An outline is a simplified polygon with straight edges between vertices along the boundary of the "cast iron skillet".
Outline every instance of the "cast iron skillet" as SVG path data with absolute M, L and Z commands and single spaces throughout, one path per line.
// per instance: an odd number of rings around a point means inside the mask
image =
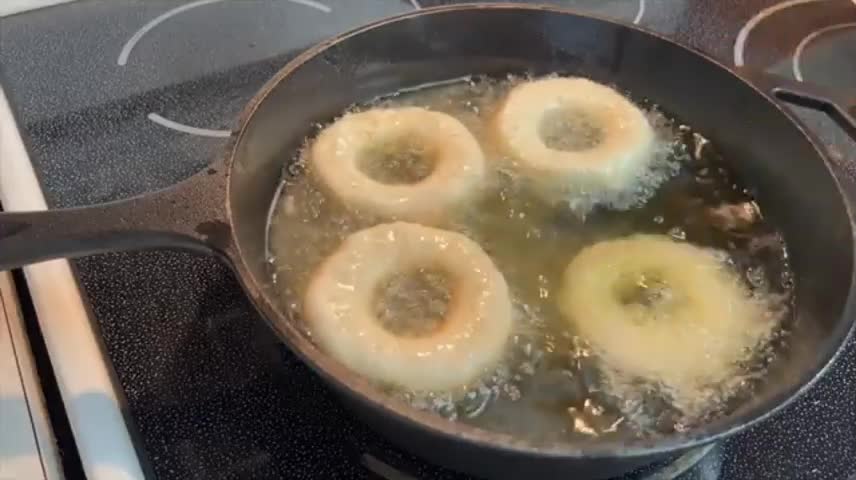
M 841 186 L 829 169 L 826 155 L 804 128 L 781 107 L 776 98 L 827 111 L 856 138 L 854 116 L 831 96 L 784 86 L 763 75 L 733 72 L 704 56 L 638 28 L 546 7 L 483 4 L 423 10 L 378 22 L 317 45 L 285 66 L 246 107 L 224 157 L 195 176 L 171 188 L 132 199 L 86 208 L 0 215 L 0 270 L 56 257 L 72 257 L 122 249 L 180 248 L 218 254 L 231 264 L 251 299 L 283 341 L 340 393 L 360 417 L 401 446 L 439 464 L 486 478 L 599 478 L 621 474 L 637 466 L 728 436 L 781 408 L 816 379 L 836 355 L 851 331 L 854 260 L 854 227 Z M 576 74 L 611 83 L 650 100 L 711 138 L 755 192 L 765 212 L 785 233 L 796 278 L 797 320 L 789 354 L 780 360 L 751 402 L 726 417 L 688 432 L 660 439 L 620 443 L 529 445 L 507 436 L 449 422 L 392 401 L 317 349 L 292 322 L 276 301 L 265 265 L 266 216 L 285 164 L 315 123 L 328 121 L 351 104 L 409 86 L 471 74 L 503 75 L 511 72 Z

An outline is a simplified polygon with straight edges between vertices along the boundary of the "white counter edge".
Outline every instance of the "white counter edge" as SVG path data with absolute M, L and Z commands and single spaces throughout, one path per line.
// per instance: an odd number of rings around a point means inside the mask
M 24 271 L 39 322 L 85 472 L 88 480 L 143 480 L 144 476 L 121 411 L 116 391 L 68 260 L 55 260 L 26 267 Z M 44 210 L 47 205 L 4 92 L 0 86 L 0 203 L 9 211 Z
M 3 0 L 0 4 L 0 17 L 12 15 L 34 10 L 71 2 L 76 0 Z
M 60 480 L 64 478 L 48 413 L 45 406 L 44 397 L 28 340 L 12 276 L 9 272 L 0 272 L 0 426 L 0 479 L 27 479 Z

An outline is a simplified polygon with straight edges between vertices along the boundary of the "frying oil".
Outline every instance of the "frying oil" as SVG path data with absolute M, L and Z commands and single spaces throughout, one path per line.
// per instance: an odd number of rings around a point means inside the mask
M 676 124 L 653 106 L 644 107 L 659 139 L 651 170 L 635 189 L 619 198 L 596 199 L 600 207 L 577 208 L 573 201 L 547 204 L 529 191 L 494 144 L 489 119 L 508 90 L 525 79 L 467 79 L 400 92 L 352 109 L 417 106 L 450 114 L 462 122 L 481 143 L 490 168 L 489 187 L 475 200 L 438 227 L 462 232 L 481 245 L 505 277 L 512 295 L 515 329 L 502 362 L 479 381 L 455 392 L 416 392 L 389 385 L 380 387 L 415 406 L 449 418 L 537 442 L 647 436 L 681 431 L 727 412 L 751 391 L 776 353 L 775 340 L 784 340 L 793 287 L 782 235 L 764 219 L 762 210 L 710 143 L 688 126 Z M 715 249 L 725 264 L 741 277 L 747 289 L 769 308 L 770 329 L 724 381 L 692 391 L 693 398 L 678 398 L 661 384 L 610 369 L 560 315 L 555 303 L 562 273 L 577 252 L 595 242 L 642 232 L 667 234 L 677 240 Z M 317 186 L 306 166 L 305 149 L 288 162 L 282 189 L 272 209 L 268 240 L 270 260 L 283 305 L 299 320 L 304 290 L 315 268 L 351 233 L 378 223 L 377 219 L 351 212 Z M 453 284 L 427 266 L 425 271 L 403 273 L 383 286 L 374 304 L 377 317 L 389 330 L 402 335 L 430 334 L 442 320 Z M 395 156 L 379 153 L 365 164 L 364 171 L 383 183 L 408 183 L 426 177 L 432 165 L 420 161 L 425 145 L 412 145 Z M 570 121 L 570 125 L 546 126 L 541 131 L 557 148 L 582 149 L 597 142 L 602 133 L 595 125 Z M 428 318 L 432 325 L 412 325 L 411 318 Z

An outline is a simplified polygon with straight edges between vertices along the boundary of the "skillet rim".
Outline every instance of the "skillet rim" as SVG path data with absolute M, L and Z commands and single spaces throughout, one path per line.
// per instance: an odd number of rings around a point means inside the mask
M 273 90 L 306 63 L 331 47 L 366 32 L 409 19 L 429 15 L 482 10 L 513 10 L 525 12 L 538 12 L 587 18 L 637 32 L 686 51 L 725 71 L 739 82 L 750 88 L 781 114 L 811 145 L 837 190 L 837 195 L 848 217 L 851 247 L 856 247 L 856 225 L 854 221 L 853 208 L 824 148 L 820 146 L 815 136 L 776 99 L 731 68 L 703 52 L 676 42 L 662 35 L 631 24 L 556 6 L 494 2 L 490 3 L 466 3 L 426 8 L 379 19 L 317 43 L 288 62 L 268 80 L 242 110 L 238 120 L 239 128 L 232 133 L 225 149 L 226 183 L 226 215 L 231 228 L 233 251 L 230 256 L 240 281 L 267 324 L 275 331 L 288 348 L 316 373 L 338 390 L 369 407 L 402 422 L 448 441 L 463 441 L 474 447 L 547 460 L 577 459 L 581 460 L 656 456 L 689 449 L 717 441 L 773 416 L 805 393 L 834 363 L 854 335 L 856 311 L 856 255 L 852 256 L 850 282 L 841 318 L 823 345 L 822 354 L 817 356 L 816 367 L 807 369 L 797 382 L 767 398 L 757 406 L 756 410 L 728 416 L 681 433 L 654 438 L 586 443 L 565 442 L 542 444 L 516 439 L 513 435 L 491 431 L 458 422 L 451 422 L 431 413 L 420 411 L 383 393 L 368 381 L 332 358 L 308 339 L 263 291 L 246 262 L 236 230 L 232 205 L 232 167 L 248 126 L 258 109 Z

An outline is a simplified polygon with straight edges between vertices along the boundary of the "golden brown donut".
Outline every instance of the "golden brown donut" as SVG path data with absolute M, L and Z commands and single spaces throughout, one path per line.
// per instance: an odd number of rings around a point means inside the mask
M 513 88 L 504 101 L 494 120 L 495 131 L 504 149 L 512 159 L 514 169 L 532 182 L 539 193 L 550 199 L 573 199 L 577 196 L 585 197 L 592 202 L 609 202 L 612 197 L 635 188 L 654 157 L 655 134 L 644 113 L 625 97 L 608 87 L 584 78 L 550 78 L 541 80 L 525 82 Z M 550 121 L 569 121 L 586 125 L 596 133 L 591 142 L 578 149 L 560 149 L 549 146 L 544 131 Z
M 512 326 L 512 309 L 507 285 L 502 275 L 478 244 L 459 233 L 396 221 L 371 227 L 352 234 L 314 273 L 305 296 L 304 311 L 314 337 L 328 353 L 353 370 L 369 378 L 415 390 L 442 391 L 468 384 L 489 371 L 502 357 Z M 418 336 L 401 336 L 387 330 L 379 321 L 372 308 L 374 298 L 381 285 L 394 274 L 427 267 L 440 270 L 449 276 L 453 287 L 448 311 L 440 326 L 429 333 Z
M 421 222 L 434 220 L 469 199 L 476 193 L 485 173 L 484 156 L 478 142 L 463 124 L 450 115 L 414 107 L 388 109 L 377 109 L 347 114 L 322 131 L 311 147 L 309 161 L 315 176 L 347 207 L 388 219 Z M 360 165 L 364 156 L 373 148 L 389 149 L 402 148 L 414 143 L 419 145 L 433 165 L 433 169 L 428 176 L 413 183 L 383 183 L 366 174 Z

